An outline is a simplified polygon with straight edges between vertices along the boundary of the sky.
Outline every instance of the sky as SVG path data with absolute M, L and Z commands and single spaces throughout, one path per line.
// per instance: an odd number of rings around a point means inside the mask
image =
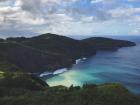
M 24 36 L 32 36 L 45 33 L 51 33 L 63 35 L 67 36 L 76 35 L 96 35 L 94 36 L 107 35 L 140 35 L 140 0 L 0 0 L 0 37 Z

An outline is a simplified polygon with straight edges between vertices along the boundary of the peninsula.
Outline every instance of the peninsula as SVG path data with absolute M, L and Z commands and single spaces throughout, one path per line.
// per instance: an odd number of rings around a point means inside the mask
M 120 48 L 123 47 L 135 46 L 136 44 L 133 42 L 121 40 L 117 40 L 108 38 L 98 37 L 92 37 L 87 39 L 81 40 L 77 40 L 67 37 L 48 33 L 46 34 L 45 34 L 29 38 L 21 37 L 13 37 L 5 39 L 1 39 L 0 42 L 0 69 L 4 71 L 15 71 L 20 70 L 23 72 L 33 73 L 37 72 L 52 71 L 63 68 L 67 67 L 71 67 L 71 65 L 75 63 L 76 59 L 79 59 L 85 57 L 89 57 L 95 55 L 97 51 L 102 50 L 115 51 Z

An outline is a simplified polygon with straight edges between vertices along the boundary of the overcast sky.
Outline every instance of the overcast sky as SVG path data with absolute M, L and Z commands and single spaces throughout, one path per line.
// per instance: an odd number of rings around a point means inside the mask
M 140 35 L 140 0 L 0 0 L 0 37 L 15 36 L 30 36 L 39 34 L 44 33 L 52 33 L 64 35 L 119 35 Z

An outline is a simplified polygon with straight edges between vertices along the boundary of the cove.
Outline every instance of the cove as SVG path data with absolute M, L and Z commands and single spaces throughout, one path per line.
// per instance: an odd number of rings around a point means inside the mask
M 76 86 L 82 86 L 83 84 L 90 83 L 96 84 L 111 83 L 120 83 L 122 84 L 132 92 L 138 94 L 140 94 L 140 54 L 139 56 L 140 48 L 140 44 L 138 43 L 137 42 L 137 46 L 131 47 L 122 48 L 117 51 L 113 51 L 109 52 L 104 51 L 98 52 L 96 56 L 91 57 L 82 61 L 77 64 L 73 65 L 73 67 L 69 70 L 61 74 L 56 75 L 50 78 L 45 80 L 50 86 L 52 86 L 63 85 L 68 87 L 72 85 L 72 84 Z

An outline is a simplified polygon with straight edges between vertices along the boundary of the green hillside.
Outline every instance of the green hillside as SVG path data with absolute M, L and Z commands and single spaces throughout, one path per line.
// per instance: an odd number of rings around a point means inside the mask
M 89 57 L 95 55 L 98 50 L 115 50 L 121 47 L 132 46 L 136 45 L 135 44 L 135 43 L 129 41 L 117 40 L 105 38 L 90 38 L 83 40 L 77 40 L 63 36 L 61 36 L 53 34 L 47 33 L 49 34 L 44 34 L 39 36 L 28 38 L 23 37 L 9 38 L 5 39 L 7 40 L 1 39 L 0 42 L 0 70 L 7 71 L 16 71 L 18 70 L 26 72 L 42 72 L 47 70 L 48 71 L 54 71 L 54 70 L 66 67 L 70 67 L 71 65 L 75 63 L 75 60 L 83 57 Z
M 140 103 L 140 98 L 139 96 L 135 96 L 132 94 L 125 88 L 119 84 L 108 84 L 98 85 L 87 84 L 82 87 L 76 87 L 72 86 L 68 88 L 63 86 L 49 87 L 48 87 L 47 83 L 46 85 L 41 83 L 37 80 L 31 77 L 30 76 L 30 75 L 19 73 L 6 73 L 2 76 L 5 76 L 1 79 L 0 80 L 0 105 L 139 105 Z

